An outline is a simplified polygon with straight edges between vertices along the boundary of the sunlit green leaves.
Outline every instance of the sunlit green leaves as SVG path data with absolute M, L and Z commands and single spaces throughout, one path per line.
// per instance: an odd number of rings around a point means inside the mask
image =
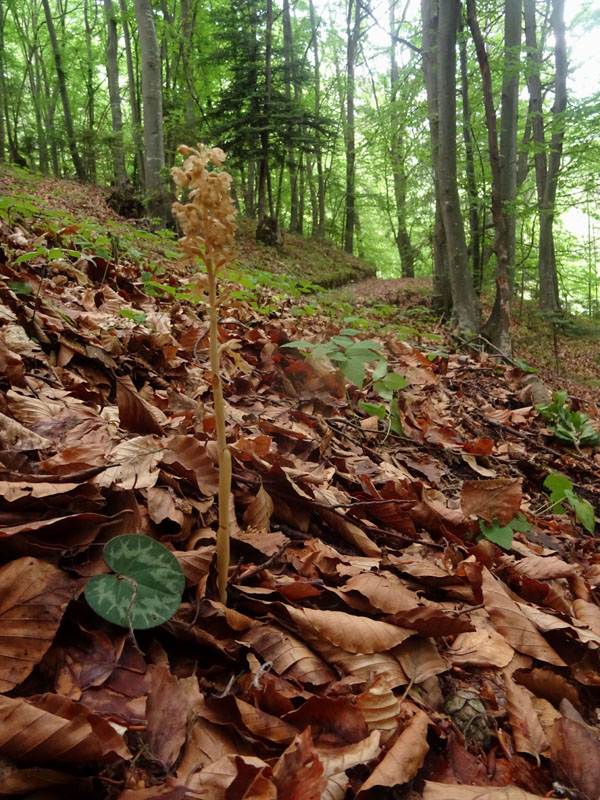
M 519 512 L 519 515 L 503 526 L 496 520 L 490 526 L 483 520 L 479 520 L 480 535 L 477 541 L 484 539 L 493 542 L 508 551 L 512 546 L 515 531 L 526 532 L 532 529 L 532 524 L 528 522 L 523 514 Z
M 565 513 L 565 509 L 562 503 L 567 502 L 573 510 L 577 519 L 589 533 L 593 534 L 595 530 L 595 515 L 593 507 L 588 501 L 578 496 L 574 491 L 574 487 L 570 480 L 560 473 L 550 473 L 544 481 L 544 487 L 549 490 L 549 507 L 553 509 L 555 513 Z

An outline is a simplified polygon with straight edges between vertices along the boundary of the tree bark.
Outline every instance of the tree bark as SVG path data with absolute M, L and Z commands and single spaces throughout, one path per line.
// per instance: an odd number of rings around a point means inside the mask
M 122 115 L 119 82 L 118 59 L 118 38 L 116 18 L 116 12 L 112 0 L 104 0 L 107 30 L 106 60 L 112 124 L 112 138 L 111 147 L 113 159 L 114 178 L 117 186 L 124 185 L 127 181 L 127 174 L 123 143 L 123 132 Z
M 62 103 L 66 135 L 69 149 L 77 177 L 80 181 L 86 181 L 86 176 L 84 166 L 77 147 L 74 131 L 69 98 L 67 90 L 65 73 L 62 62 L 62 56 L 58 41 L 49 3 L 49 0 L 42 0 L 50 40 L 55 64 L 60 94 Z
M 119 0 L 120 4 L 121 17 L 123 30 L 123 36 L 126 58 L 128 81 L 128 88 L 133 135 L 135 146 L 135 158 L 140 189 L 145 185 L 145 173 L 140 106 L 136 89 L 136 79 L 131 44 L 131 40 L 128 21 L 127 17 L 128 11 L 126 4 L 126 0 Z
M 312 236 L 319 241 L 324 240 L 325 222 L 325 187 L 321 141 L 321 136 L 318 129 L 315 133 L 315 158 L 317 170 L 317 215 L 313 217 Z M 315 100 L 314 105 L 315 119 L 319 119 L 321 102 L 320 91 L 320 57 L 318 39 L 318 29 L 313 0 L 309 0 L 309 7 L 314 63 L 314 88 Z
M 351 254 L 354 248 L 354 236 L 356 224 L 356 154 L 355 131 L 355 64 L 361 24 L 361 0 L 348 0 L 347 13 L 347 52 L 346 75 L 346 123 L 344 132 L 346 157 L 345 219 L 344 228 L 344 251 Z
M 145 191 L 149 216 L 159 218 L 165 225 L 170 219 L 170 205 L 166 183 L 162 173 L 165 166 L 163 136 L 162 87 L 159 47 L 151 0 L 135 0 L 135 6 L 141 54 L 142 70 L 143 125 L 145 156 Z
M 415 257 L 408 230 L 406 212 L 406 177 L 404 159 L 404 133 L 399 104 L 399 70 L 396 55 L 396 48 L 397 36 L 395 14 L 395 8 L 396 0 L 392 0 L 390 7 L 390 75 L 391 128 L 390 141 L 390 155 L 394 188 L 394 195 L 396 210 L 396 225 L 395 238 L 401 265 L 401 277 L 414 277 L 414 263 Z
M 423 68 L 426 88 L 431 151 L 432 156 L 435 203 L 435 217 L 432 238 L 434 264 L 433 287 L 433 305 L 436 311 L 446 318 L 450 317 L 452 310 L 452 293 L 450 281 L 445 231 L 442 217 L 438 167 L 439 154 L 438 75 L 436 62 L 438 21 L 438 0 L 421 0 L 423 30 L 422 37 Z
M 270 140 L 268 123 L 271 106 L 271 89 L 272 79 L 271 70 L 272 48 L 273 5 L 272 0 L 267 0 L 266 26 L 265 37 L 265 93 L 260 127 L 261 131 L 260 136 L 261 149 L 259 167 L 258 194 L 258 218 L 260 224 L 267 214 L 267 203 L 270 216 L 274 217 L 273 195 L 271 188 L 269 161 Z
M 89 180 L 94 183 L 96 182 L 96 153 L 95 108 L 95 94 L 93 77 L 94 75 L 94 66 L 92 48 L 92 29 L 89 18 L 89 0 L 83 0 L 86 53 L 86 85 L 87 105 L 88 127 L 84 138 L 86 161 L 86 172 Z
M 491 207 L 495 233 L 494 248 L 496 259 L 498 310 L 493 324 L 486 325 L 484 331 L 503 355 L 510 356 L 512 351 L 510 329 L 511 316 L 510 301 L 510 291 L 507 266 L 508 262 L 507 233 L 502 200 L 501 174 L 496 115 L 494 104 L 492 81 L 488 57 L 477 17 L 475 0 L 467 0 L 467 19 L 472 34 L 481 71 L 486 124 L 488 135 L 488 147 L 492 178 L 492 188 Z
M 459 9 L 459 0 L 440 0 L 438 8 L 438 49 L 437 53 L 439 138 L 437 166 L 442 214 L 448 251 L 448 260 L 453 302 L 453 312 L 459 331 L 478 333 L 480 325 L 480 311 L 479 302 L 474 290 L 468 266 L 468 257 L 457 182 L 456 139 L 456 44 Z
M 7 97 L 6 93 L 3 55 L 4 51 L 4 22 L 5 18 L 2 0 L 0 0 L 0 161 L 5 161 L 6 157 L 6 138 L 4 121 L 7 110 Z
M 288 118 L 285 128 L 285 143 L 287 154 L 290 195 L 290 230 L 295 233 L 299 232 L 298 166 L 296 160 L 294 141 L 294 126 L 290 117 L 293 109 L 292 98 L 292 77 L 293 45 L 290 7 L 289 0 L 283 0 L 282 9 L 283 44 L 283 64 L 284 88 L 286 103 L 286 114 Z

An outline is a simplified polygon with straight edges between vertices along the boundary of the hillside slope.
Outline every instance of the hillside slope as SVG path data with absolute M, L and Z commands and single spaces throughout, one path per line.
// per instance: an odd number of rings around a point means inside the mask
M 600 547 L 594 519 L 600 500 L 600 441 L 596 424 L 563 403 L 543 418 L 532 397 L 545 389 L 527 373 L 476 351 L 457 350 L 433 322 L 419 284 L 402 314 L 383 300 L 366 308 L 337 293 L 316 298 L 300 282 L 239 268 L 221 309 L 220 337 L 233 477 L 232 559 L 226 608 L 217 599 L 214 558 L 218 489 L 206 304 L 191 271 L 176 264 L 174 241 L 129 227 L 105 211 L 93 189 L 82 189 L 100 216 L 78 218 L 74 190 L 52 181 L 44 195 L 63 190 L 61 212 L 42 213 L 32 198 L 0 203 L 0 751 L 3 795 L 129 800 L 196 798 L 215 800 L 329 800 L 558 797 L 564 786 L 575 797 L 594 798 L 600 781 L 600 610 Z M 96 616 L 82 594 L 89 577 L 110 573 L 102 555 L 105 543 L 134 532 L 160 542 L 175 555 L 186 581 L 175 615 L 159 627 L 133 632 Z

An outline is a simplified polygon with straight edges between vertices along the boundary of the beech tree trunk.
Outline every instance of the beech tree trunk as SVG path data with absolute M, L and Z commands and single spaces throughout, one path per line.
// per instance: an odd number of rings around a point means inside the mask
M 111 145 L 115 182 L 117 186 L 124 185 L 127 181 L 127 175 L 123 144 L 123 130 L 118 67 L 118 38 L 116 18 L 116 12 L 112 0 L 104 0 L 107 30 L 106 60 L 112 124 L 112 140 Z
M 141 55 L 142 71 L 143 126 L 145 154 L 145 184 L 146 200 L 149 216 L 158 218 L 166 225 L 171 216 L 167 187 L 162 172 L 165 167 L 163 133 L 162 88 L 160 54 L 151 0 L 135 0 L 135 6 Z
M 344 226 L 344 251 L 351 254 L 354 248 L 354 236 L 356 225 L 356 154 L 355 131 L 355 64 L 361 25 L 361 0 L 348 0 L 347 13 L 347 52 L 346 75 L 346 121 L 344 133 L 346 157 L 345 219 Z
M 49 3 L 49 0 L 42 0 L 49 36 L 55 64 L 59 89 L 62 103 L 66 135 L 69 149 L 78 180 L 86 181 L 86 175 L 82 160 L 78 151 L 74 131 L 69 98 L 66 85 L 66 79 L 62 61 L 62 56 L 58 41 Z
M 459 9 L 459 0 L 440 0 L 438 7 L 438 31 L 437 50 L 439 135 L 437 167 L 442 216 L 448 252 L 448 261 L 453 303 L 453 314 L 460 331 L 478 333 L 480 325 L 480 311 L 479 302 L 474 290 L 468 266 L 468 256 L 458 190 L 456 151 L 456 45 Z
M 316 206 L 317 212 L 313 217 L 312 236 L 319 241 L 323 241 L 325 228 L 325 186 L 320 131 L 315 131 L 315 145 L 314 145 L 317 174 Z M 318 39 L 318 28 L 313 0 L 309 0 L 310 21 L 314 63 L 314 90 L 315 100 L 314 104 L 315 118 L 319 119 L 321 102 L 320 91 L 320 59 Z
M 140 188 L 145 185 L 145 171 L 140 106 L 136 89 L 136 79 L 131 44 L 131 40 L 127 16 L 128 10 L 126 4 L 126 0 L 119 0 L 123 30 L 123 38 L 125 49 L 128 80 L 128 88 L 133 135 L 135 146 L 135 159 L 139 183 Z
M 438 76 L 436 60 L 438 20 L 438 0 L 421 0 L 423 32 L 422 37 L 422 46 L 423 66 L 427 98 L 429 130 L 433 167 L 433 176 L 435 200 L 435 217 L 432 240 L 434 263 L 433 288 L 433 305 L 436 311 L 446 318 L 450 317 L 452 310 L 452 299 L 445 232 L 441 209 L 441 201 L 438 170 L 437 165 L 439 157 Z
M 502 354 L 510 356 L 512 351 L 510 329 L 511 316 L 510 305 L 510 290 L 508 278 L 508 267 L 507 232 L 503 209 L 501 181 L 500 156 L 498 144 L 497 123 L 493 94 L 492 81 L 488 58 L 477 17 L 475 0 L 467 0 L 467 19 L 472 34 L 481 71 L 486 124 L 488 135 L 488 147 L 492 178 L 492 190 L 491 207 L 495 233 L 494 242 L 494 251 L 496 255 L 497 289 L 498 305 L 494 324 L 486 325 L 485 331 Z

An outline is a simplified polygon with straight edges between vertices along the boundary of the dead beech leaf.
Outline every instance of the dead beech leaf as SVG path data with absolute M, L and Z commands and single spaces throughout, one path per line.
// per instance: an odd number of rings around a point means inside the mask
M 243 516 L 243 521 L 246 527 L 261 532 L 268 532 L 270 529 L 270 519 L 274 509 L 273 501 L 262 485 L 261 486 L 255 496 L 246 509 Z
M 109 467 L 93 479 L 94 484 L 103 488 L 137 489 L 150 488 L 156 484 L 159 476 L 158 465 L 163 455 L 163 442 L 155 436 L 148 435 L 136 437 L 122 442 L 112 449 L 107 457 Z
M 151 686 L 146 705 L 147 726 L 145 736 L 149 751 L 152 757 L 171 768 L 177 760 L 186 738 L 187 728 L 188 702 L 177 678 L 171 674 L 166 663 L 152 664 L 148 670 Z
M 181 759 L 178 765 L 176 774 L 179 781 L 193 790 L 201 788 L 199 775 L 203 767 L 217 762 L 226 755 L 251 755 L 251 744 L 236 734 L 203 718 L 194 716 L 190 732 L 184 747 Z
M 600 637 L 600 610 L 596 604 L 580 599 L 576 599 L 573 603 L 573 608 L 576 618 L 588 628 L 593 633 Z
M 68 603 L 75 595 L 79 583 L 48 562 L 25 556 L 0 568 L 0 692 L 8 692 L 25 679 L 40 661 L 52 643 Z
M 451 636 L 475 630 L 466 616 L 459 617 L 451 615 L 440 609 L 421 606 L 401 611 L 390 617 L 385 618 L 384 621 L 391 622 L 416 631 L 426 636 L 434 637 Z
M 38 450 L 46 449 L 52 445 L 51 440 L 36 433 L 30 430 L 12 418 L 0 412 L 0 441 L 1 445 L 0 449 L 21 451 Z
M 290 679 L 317 686 L 326 684 L 335 679 L 335 675 L 324 662 L 320 659 L 301 641 L 287 632 L 273 625 L 266 625 L 253 627 L 242 636 L 241 640 L 248 642 L 257 653 L 266 661 L 271 661 L 275 672 Z
M 314 696 L 310 698 L 299 708 L 286 714 L 285 721 L 296 725 L 300 730 L 310 726 L 313 733 L 313 737 L 318 740 L 317 731 L 324 732 L 327 736 L 329 744 L 333 744 L 335 740 L 330 737 L 336 737 L 340 744 L 353 743 L 363 740 L 368 734 L 366 723 L 361 710 L 347 697 L 339 697 L 335 698 Z
M 516 748 L 518 752 L 526 753 L 537 758 L 548 748 L 548 742 L 532 702 L 532 696 L 525 688 L 514 683 L 510 674 L 504 671 L 504 680 L 506 695 L 506 706 Z
M 381 743 L 385 744 L 398 728 L 398 720 L 401 708 L 401 701 L 394 693 L 390 685 L 384 676 L 377 676 L 356 699 L 356 704 L 362 713 L 369 731 L 377 730 L 381 732 Z
M 139 393 L 129 376 L 119 376 L 116 382 L 116 395 L 120 424 L 123 429 L 138 434 L 155 434 L 159 436 L 163 435 L 163 430 L 157 419 L 159 411 L 151 406 Z
M 532 623 L 505 591 L 500 581 L 494 578 L 486 567 L 482 571 L 482 590 L 486 609 L 495 627 L 515 650 L 556 666 L 566 666 L 565 662 L 550 646 Z
M 229 695 L 219 698 L 207 698 L 203 704 L 195 707 L 195 712 L 217 724 L 234 724 L 243 734 L 244 728 L 254 736 L 273 742 L 286 745 L 293 741 L 298 733 L 298 728 L 277 716 L 268 713 L 233 695 Z
M 181 526 L 184 520 L 184 515 L 178 507 L 172 494 L 167 490 L 160 488 L 153 487 L 148 490 L 148 510 L 150 518 L 157 525 L 167 520 Z
M 378 756 L 381 752 L 380 739 L 380 734 L 379 730 L 373 730 L 367 737 L 359 742 L 340 747 L 316 747 L 323 765 L 326 776 L 331 776 L 345 771 L 355 766 L 369 762 Z
M 502 668 L 507 666 L 513 658 L 514 650 L 493 626 L 486 612 L 482 610 L 472 613 L 471 618 L 476 628 L 474 632 L 459 634 L 454 640 L 445 654 L 453 665 L 459 665 L 486 666 Z
M 303 635 L 307 633 L 323 637 L 333 644 L 352 653 L 366 653 L 385 652 L 412 636 L 414 632 L 391 624 L 338 611 L 325 611 L 307 608 L 296 608 L 285 604 L 284 607 Z
M 512 676 L 515 682 L 528 688 L 530 692 L 549 701 L 558 709 L 563 699 L 567 699 L 575 708 L 581 708 L 581 701 L 577 689 L 562 675 L 548 669 L 536 668 L 529 670 L 516 670 Z
M 0 768 L 0 797 L 45 797 L 41 790 L 51 792 L 47 797 L 55 798 L 60 795 L 55 794 L 54 791 L 60 790 L 63 797 L 69 796 L 73 797 L 77 795 L 77 788 L 68 785 L 78 782 L 76 777 L 53 769 L 34 767 L 19 768 L 14 764 L 14 768 L 10 768 L 3 758 Z
M 397 659 L 390 653 L 383 652 L 370 654 L 358 653 L 352 653 L 329 642 L 321 637 L 315 635 L 310 637 L 310 643 L 314 650 L 319 653 L 328 664 L 340 670 L 344 675 L 362 680 L 366 683 L 374 678 L 381 676 L 393 687 L 405 686 L 409 681 Z
M 349 578 L 343 588 L 343 592 L 356 591 L 369 600 L 373 607 L 387 614 L 394 614 L 400 611 L 416 608 L 419 602 L 418 594 L 408 587 L 407 583 L 392 573 L 384 571 L 380 572 L 365 571 Z
M 178 473 L 188 478 L 195 483 L 203 494 L 211 496 L 218 492 L 218 472 L 204 445 L 191 435 L 178 435 L 169 437 L 166 441 L 166 447 L 162 455 L 162 461 Z
M 562 719 L 556 721 L 549 734 L 551 754 L 554 764 L 566 779 L 569 785 L 572 786 L 586 798 L 596 800 L 600 783 L 600 741 L 583 725 L 570 719 Z
M 580 574 L 582 568 L 576 564 L 569 564 L 557 556 L 532 556 L 522 558 L 509 566 L 511 573 L 537 580 L 564 578 Z
M 423 800 L 545 800 L 545 796 L 532 794 L 514 786 L 501 787 L 475 786 L 441 783 L 426 781 L 424 785 Z
M 322 794 L 327 783 L 322 763 L 313 745 L 308 727 L 304 732 L 298 735 L 281 756 L 273 768 L 273 781 L 277 788 L 277 796 L 289 800 L 321 800 Z
M 130 754 L 123 740 L 104 719 L 91 713 L 82 705 L 57 695 L 43 695 L 37 698 L 22 699 L 0 696 L 0 753 L 19 762 L 66 763 L 79 763 L 107 758 L 131 758 Z
M 393 654 L 398 660 L 406 674 L 413 683 L 421 683 L 432 677 L 447 671 L 448 667 L 440 656 L 434 639 L 415 636 L 393 649 Z
M 482 518 L 491 524 L 496 519 L 501 525 L 505 525 L 518 515 L 522 497 L 522 478 L 498 478 L 496 479 L 464 482 L 461 491 L 461 507 L 466 518 L 473 517 Z
M 8 481 L 0 480 L 0 495 L 6 503 L 14 502 L 26 497 L 37 499 L 68 493 L 79 487 L 81 483 L 58 483 L 15 481 Z
M 422 765 L 429 749 L 427 741 L 427 732 L 429 721 L 427 715 L 419 709 L 414 715 L 393 745 L 362 786 L 356 796 L 357 800 L 373 787 L 391 787 L 406 783 L 415 777 Z

